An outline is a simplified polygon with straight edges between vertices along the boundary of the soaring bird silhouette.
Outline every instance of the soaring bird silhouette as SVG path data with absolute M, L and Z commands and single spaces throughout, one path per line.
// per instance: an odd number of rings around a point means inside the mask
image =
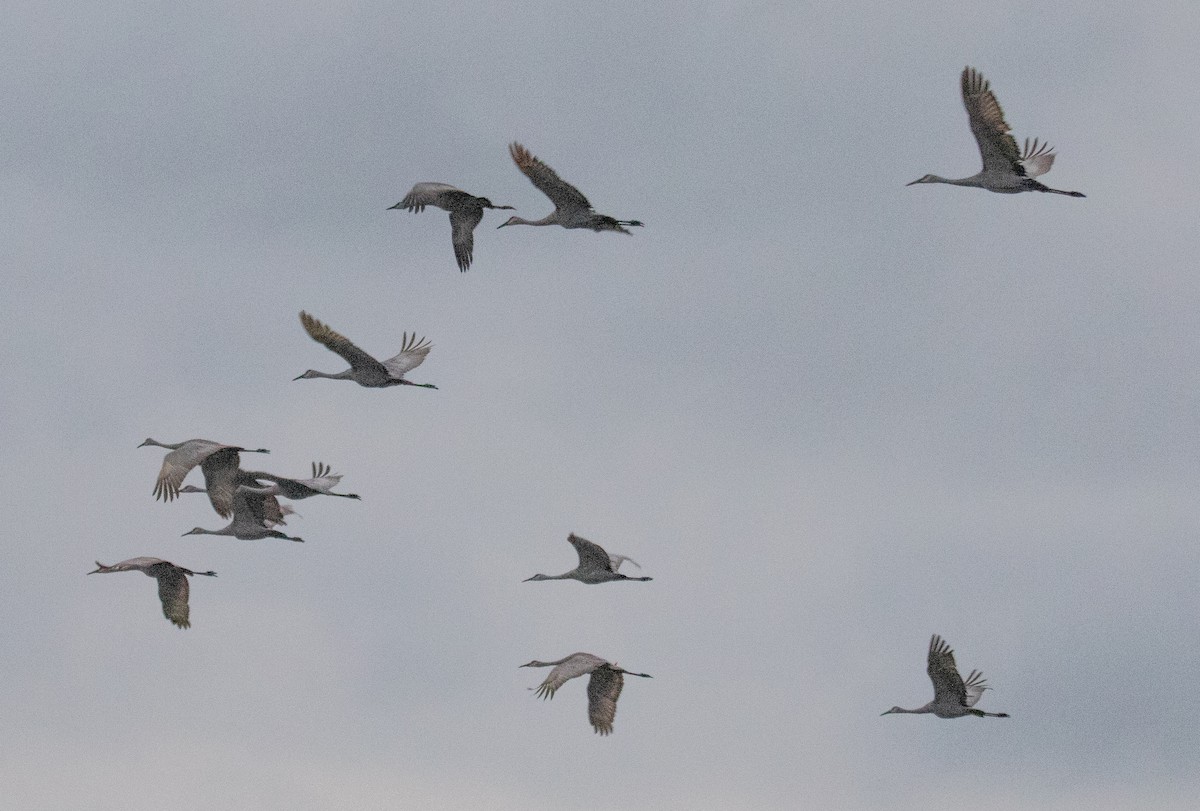
M 149 576 L 157 579 L 160 599 L 165 617 L 179 628 L 189 628 L 189 585 L 186 576 L 217 576 L 213 571 L 197 572 L 181 567 L 164 560 L 152 557 L 137 557 L 109 566 L 96 562 L 98 568 L 87 574 L 132 571 L 140 571 Z
M 579 563 L 576 568 L 560 575 L 551 576 L 543 574 L 536 574 L 522 582 L 564 579 L 574 579 L 587 584 L 596 584 L 606 582 L 623 580 L 650 581 L 652 577 L 629 577 L 617 571 L 622 562 L 627 561 L 640 568 L 639 564 L 626 556 L 620 555 L 611 555 L 597 544 L 572 533 L 568 537 L 568 541 L 573 545 L 578 555 Z
M 179 443 L 164 443 L 148 438 L 137 447 L 154 446 L 172 449 L 164 458 L 154 491 L 156 499 L 171 501 L 179 495 L 182 482 L 190 471 L 199 463 L 205 478 L 206 490 L 214 509 L 222 518 L 231 515 L 233 497 L 237 486 L 237 475 L 239 468 L 239 452 L 270 453 L 265 449 L 250 449 L 218 443 L 202 439 L 194 439 Z
M 647 678 L 652 678 L 649 674 L 631 672 L 590 653 L 578 652 L 559 660 L 551 662 L 534 660 L 520 667 L 553 667 L 552 671 L 537 689 L 536 695 L 544 699 L 552 699 L 558 688 L 572 678 L 591 673 L 588 685 L 588 710 L 589 720 L 599 735 L 612 734 L 617 702 L 623 687 L 623 674 Z
M 948 179 L 932 174 L 928 174 L 908 184 L 935 183 L 980 187 L 997 193 L 1014 193 L 1026 191 L 1050 192 L 1075 197 L 1085 197 L 1081 192 L 1057 190 L 1046 186 L 1034 179 L 1050 170 L 1055 158 L 1052 148 L 1047 144 L 1026 138 L 1023 152 L 1019 150 L 998 102 L 983 77 L 970 66 L 963 70 L 961 80 L 963 101 L 967 111 L 971 129 L 977 141 L 983 161 L 983 169 L 975 175 L 959 179 Z
M 300 311 L 301 324 L 312 338 L 347 361 L 351 368 L 336 374 L 309 370 L 293 379 L 323 378 L 353 381 L 364 387 L 383 387 L 406 385 L 437 389 L 433 384 L 413 383 L 403 378 L 404 374 L 421 365 L 432 346 L 423 338 L 418 341 L 415 334 L 410 338 L 404 333 L 401 352 L 393 357 L 381 362 L 358 347 L 348 339 L 305 312 Z
M 428 204 L 449 211 L 449 217 L 452 228 L 452 239 L 456 260 L 460 271 L 465 271 L 470 267 L 473 257 L 473 231 L 482 219 L 485 208 L 513 210 L 511 205 L 494 205 L 487 198 L 475 196 L 447 184 L 432 182 L 416 183 L 404 199 L 387 210 L 405 209 L 411 212 L 421 212 Z
M 569 229 L 582 228 L 597 231 L 614 231 L 631 234 L 624 226 L 643 226 L 642 222 L 634 220 L 618 220 L 606 215 L 596 213 L 587 199 L 579 190 L 559 177 L 552 168 L 533 155 L 520 144 L 513 142 L 509 148 L 510 154 L 516 165 L 555 205 L 555 210 L 541 220 L 530 221 L 514 215 L 497 228 L 518 224 L 538 226 L 556 224 Z
M 931 639 L 928 654 L 927 672 L 934 686 L 935 698 L 927 704 L 917 709 L 906 709 L 896 706 L 881 714 L 902 713 L 931 713 L 941 718 L 957 718 L 969 715 L 981 717 L 1009 717 L 1007 713 L 989 713 L 973 708 L 988 687 L 980 671 L 972 670 L 965 683 L 957 670 L 952 650 L 936 633 Z

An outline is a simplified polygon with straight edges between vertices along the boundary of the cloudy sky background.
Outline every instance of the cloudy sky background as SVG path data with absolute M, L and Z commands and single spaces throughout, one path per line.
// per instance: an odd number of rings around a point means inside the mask
M 1196 624 L 1200 291 L 1196 266 L 1197 9 L 1186 3 L 878 6 L 714 4 L 269 4 L 13 3 L 0 30 L 5 160 L 0 160 L 5 381 L 0 390 L 6 564 L 0 572 L 0 783 L 12 808 L 848 808 L 1192 808 L 1200 788 Z M 159 504 L 150 496 L 163 452 L 135 447 L 147 436 L 171 443 L 197 437 L 273 450 L 253 464 L 289 476 L 325 460 L 363 500 L 307 499 L 288 528 L 306 544 L 179 535 L 225 524 L 200 496 Z M 506 156 L 507 142 L 520 140 L 608 214 L 646 222 L 633 236 L 480 225 L 472 271 L 457 273 L 444 212 L 387 212 L 415 181 L 449 182 L 538 219 L 551 208 Z M 1086 192 L 1088 199 L 903 184 L 928 172 L 959 178 L 979 169 L 957 84 L 966 63 L 989 78 L 1018 137 L 1040 135 L 1060 150 L 1049 185 Z M 435 348 L 411 378 L 441 388 L 373 390 L 295 375 L 345 368 L 298 325 L 304 308 L 379 356 L 393 355 L 405 330 L 429 336 Z M 586 650 L 655 676 L 626 684 L 612 738 L 592 734 L 581 680 L 543 704 L 527 691 L 547 674 L 517 665 Z M 878 716 L 931 698 L 923 655 L 935 631 L 993 684 L 980 706 L 1010 720 Z M 220 573 L 192 584 L 192 629 L 176 630 L 160 614 L 153 582 L 138 574 L 85 578 L 90 569 L 140 554 Z M 521 583 L 575 566 L 571 530 L 639 560 L 651 584 Z

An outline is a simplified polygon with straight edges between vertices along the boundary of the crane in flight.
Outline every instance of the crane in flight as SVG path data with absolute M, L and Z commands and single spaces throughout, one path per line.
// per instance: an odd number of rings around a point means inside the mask
M 1008 713 L 991 713 L 973 709 L 985 690 L 989 689 L 981 672 L 973 669 L 965 682 L 958 672 L 952 650 L 940 636 L 934 634 L 931 639 L 928 653 L 927 672 L 933 684 L 935 692 L 934 699 L 925 705 L 915 709 L 906 709 L 896 706 L 881 714 L 902 713 L 931 713 L 940 718 L 956 718 L 972 715 L 980 717 L 1009 717 Z
M 553 169 L 532 154 L 519 143 L 513 142 L 509 147 L 511 157 L 522 173 L 555 204 L 555 210 L 541 220 L 531 221 L 514 215 L 497 228 L 518 224 L 538 226 L 556 224 L 569 229 L 589 229 L 597 232 L 614 231 L 631 234 L 624 226 L 643 226 L 642 222 L 634 220 L 620 220 L 595 212 L 587 198 L 574 186 L 561 179 Z
M 551 580 L 574 579 L 587 584 L 595 584 L 613 581 L 627 580 L 634 581 L 651 581 L 652 577 L 630 577 L 617 571 L 623 561 L 628 561 L 636 567 L 641 568 L 634 560 L 622 555 L 611 555 L 597 544 L 572 533 L 568 536 L 568 542 L 573 545 L 578 555 L 579 563 L 576 568 L 560 575 L 553 576 L 542 574 L 536 574 L 522 582 Z
M 452 242 L 457 263 L 460 271 L 465 272 L 471 265 L 473 258 L 473 231 L 482 219 L 485 208 L 499 210 L 514 210 L 513 206 L 492 204 L 489 199 L 472 195 L 448 184 L 432 182 L 416 183 L 403 200 L 387 210 L 403 209 L 417 213 L 422 212 L 426 206 L 431 205 L 448 211 L 452 232 Z
M 590 653 L 578 652 L 559 660 L 551 662 L 534 660 L 520 667 L 554 667 L 537 689 L 536 695 L 544 699 L 551 699 L 559 688 L 569 680 L 590 673 L 587 690 L 589 720 L 597 733 L 603 736 L 612 733 L 617 701 L 623 688 L 623 675 L 653 678 L 648 674 L 631 672 Z
M 350 368 L 334 375 L 309 369 L 293 380 L 320 378 L 343 380 L 351 380 L 365 387 L 385 387 L 405 385 L 436 389 L 435 384 L 415 383 L 404 379 L 404 374 L 419 366 L 432 347 L 423 337 L 419 342 L 414 332 L 411 338 L 405 332 L 400 353 L 384 361 L 380 361 L 359 348 L 347 338 L 302 310 L 299 315 L 303 327 L 313 339 L 341 357 L 350 364 Z
M 205 478 L 206 490 L 214 510 L 222 517 L 228 518 L 231 514 L 233 497 L 238 485 L 237 478 L 239 470 L 240 452 L 269 453 L 267 449 L 248 449 L 200 439 L 194 439 L 179 443 L 163 443 L 149 437 L 137 447 L 153 446 L 163 447 L 172 450 L 165 457 L 153 492 L 157 500 L 171 501 L 179 495 L 183 480 L 196 465 L 200 465 Z
M 983 188 L 993 192 L 1010 194 L 1026 191 L 1048 192 L 1075 197 L 1085 197 L 1081 192 L 1053 189 L 1034 179 L 1049 171 L 1056 156 L 1049 144 L 1026 138 L 1023 150 L 1019 150 L 1002 110 L 987 81 L 974 68 L 968 67 L 962 72 L 961 85 L 963 102 L 982 157 L 983 169 L 976 174 L 967 178 L 950 179 L 928 174 L 908 184 L 939 183 Z
M 277 525 L 283 524 L 284 514 L 277 499 L 272 495 L 249 492 L 244 485 L 237 489 L 233 501 L 233 518 L 229 525 L 219 530 L 209 530 L 197 527 L 183 534 L 184 536 L 205 534 L 231 536 L 241 540 L 257 540 L 270 537 L 302 542 L 303 538 L 290 536 L 272 528 Z
M 137 557 L 109 566 L 96 562 L 98 568 L 87 574 L 132 571 L 140 571 L 149 576 L 157 579 L 160 599 L 165 617 L 178 627 L 186 629 L 190 627 L 188 598 L 189 594 L 189 585 L 186 576 L 216 576 L 215 571 L 195 572 L 164 560 L 152 557 Z

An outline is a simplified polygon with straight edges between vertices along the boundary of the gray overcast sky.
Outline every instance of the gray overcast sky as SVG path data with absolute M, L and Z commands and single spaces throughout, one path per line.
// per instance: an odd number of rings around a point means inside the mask
M 4 111 L 0 318 L 5 340 L 0 490 L 8 540 L 0 584 L 0 785 L 11 808 L 499 808 L 1192 809 L 1200 792 L 1198 704 L 1183 676 L 1200 668 L 1197 628 L 1200 284 L 1195 266 L 1198 11 L 1192 3 L 865 4 L 664 4 L 136 3 L 12 2 L 0 33 Z M 307 543 L 179 536 L 193 526 L 223 527 L 201 496 L 161 505 L 150 496 L 163 452 L 135 447 L 147 436 L 169 442 L 199 437 L 273 450 L 255 464 L 288 476 L 328 461 L 363 501 L 305 500 L 288 528 Z M 444 212 L 387 212 L 415 181 L 446 181 L 538 219 L 551 208 L 506 156 L 509 141 L 522 141 L 606 213 L 647 223 L 632 236 L 481 224 L 471 272 L 456 271 Z M 1018 137 L 1042 136 L 1060 150 L 1049 185 L 1086 192 L 1087 199 L 904 184 L 928 172 L 959 178 L 979 169 L 957 84 L 967 63 L 989 78 Z M 373 390 L 295 375 L 344 367 L 298 325 L 304 308 L 378 355 L 396 352 L 404 330 L 429 336 L 435 348 L 412 378 L 441 388 Z M 592 734 L 581 680 L 545 704 L 526 691 L 546 675 L 517 665 L 585 649 L 656 677 L 626 684 L 613 737 Z M 935 631 L 993 684 L 980 706 L 1010 720 L 878 716 L 931 698 L 923 654 Z M 221 575 L 193 583 L 190 631 L 162 619 L 152 582 L 137 574 L 85 578 L 91 567 L 148 554 Z M 639 560 L 651 584 L 521 583 L 522 578 L 572 568 L 571 530 Z

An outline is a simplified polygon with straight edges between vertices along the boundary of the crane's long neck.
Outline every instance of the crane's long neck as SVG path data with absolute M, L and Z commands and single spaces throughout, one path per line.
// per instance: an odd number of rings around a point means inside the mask
M 342 372 L 334 374 L 321 372 L 316 370 L 310 370 L 302 377 L 311 378 L 321 378 L 339 380 L 353 379 L 353 369 L 348 369 Z
M 153 439 L 147 439 L 138 447 L 145 446 L 156 446 L 173 450 L 177 450 L 183 446 L 185 442 L 176 443 L 172 444 L 168 443 L 163 443 Z
M 532 221 L 514 215 L 510 220 L 505 223 L 506 225 L 519 224 L 523 224 L 533 226 L 544 226 L 558 223 L 558 212 L 556 210 L 540 220 Z
M 949 179 L 934 175 L 930 175 L 926 182 L 935 183 L 941 183 L 960 186 L 977 187 L 982 186 L 979 174 L 967 178 Z

